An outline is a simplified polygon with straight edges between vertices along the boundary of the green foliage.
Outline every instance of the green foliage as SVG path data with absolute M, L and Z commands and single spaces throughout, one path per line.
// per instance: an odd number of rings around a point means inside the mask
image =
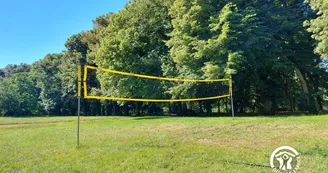
M 37 62 L 32 65 L 31 73 L 33 77 L 36 81 L 36 85 L 40 90 L 40 103 L 42 106 L 44 111 L 45 111 L 49 114 L 60 114 L 61 110 L 62 99 L 61 98 L 61 83 L 59 70 L 60 60 L 63 55 L 61 54 L 48 54 L 45 58 Z
M 5 68 L 1 69 L 0 70 L 0 77 L 2 77 L 6 78 L 10 77 L 15 74 L 23 72 L 29 72 L 30 70 L 30 65 L 26 64 L 21 64 L 19 65 L 7 65 Z
M 96 55 L 95 61 L 94 62 L 101 67 L 141 74 L 146 74 L 158 76 L 162 76 L 161 63 L 161 59 L 165 57 L 167 54 L 168 49 L 163 42 L 167 37 L 166 35 L 169 31 L 171 26 L 167 12 L 166 13 L 167 7 L 160 2 L 162 1 L 139 1 L 127 6 L 125 10 L 121 11 L 117 14 L 113 14 L 109 15 L 109 25 L 102 32 L 101 43 Z M 106 95 L 124 97 L 139 97 L 158 98 L 162 94 L 160 82 L 156 81 L 141 80 L 134 78 L 127 78 L 123 76 L 119 76 L 108 74 L 97 74 L 102 88 L 102 92 Z
M 309 26 L 308 31 L 312 33 L 312 38 L 313 38 L 318 41 L 315 50 L 315 52 L 322 56 L 324 58 L 328 58 L 328 31 L 327 33 L 328 27 L 328 2 L 325 0 L 307 0 L 310 4 L 312 8 L 316 11 L 317 15 L 317 17 L 311 20 L 308 20 L 304 22 L 304 26 Z
M 32 115 L 38 112 L 38 102 L 37 104 L 38 96 L 37 89 L 34 82 L 31 78 L 28 73 L 24 72 L 13 74 L 7 78 L 0 78 L 0 115 L 5 116 L 23 116 Z
M 77 74 L 78 62 L 84 61 L 83 60 L 82 56 L 80 53 L 68 51 L 63 54 L 63 55 L 60 60 L 60 63 L 58 67 L 59 73 L 59 81 L 57 81 L 61 84 L 60 89 L 60 91 L 62 103 L 62 110 L 64 114 L 69 114 L 73 115 L 76 114 L 76 110 L 77 104 L 76 105 L 77 87 L 78 82 L 77 79 Z
M 65 46 L 69 51 L 74 51 L 79 52 L 84 55 L 86 55 L 88 50 L 88 45 L 82 40 L 83 38 L 82 34 L 77 34 L 72 36 L 66 41 Z

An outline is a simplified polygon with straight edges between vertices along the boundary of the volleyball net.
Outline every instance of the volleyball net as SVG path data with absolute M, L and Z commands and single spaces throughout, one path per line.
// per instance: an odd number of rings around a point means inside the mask
M 232 78 L 218 79 L 185 79 L 173 78 L 153 76 L 149 75 L 139 74 L 132 73 L 119 71 L 97 67 L 85 65 L 83 71 L 83 80 L 82 82 L 82 68 L 80 65 L 78 68 L 78 97 L 82 97 L 81 96 L 82 89 L 81 82 L 83 83 L 83 99 L 98 99 L 103 100 L 122 101 L 126 101 L 147 102 L 183 102 L 200 101 L 211 100 L 229 97 L 232 97 Z M 182 83 L 180 82 L 203 83 L 223 83 L 221 82 L 227 83 L 227 87 L 228 93 L 221 95 L 207 97 L 193 98 L 174 99 L 146 98 L 118 97 L 110 96 L 106 96 L 88 95 L 88 85 L 87 81 L 90 69 L 99 72 L 109 73 L 113 74 L 139 78 L 164 81 L 177 82 Z

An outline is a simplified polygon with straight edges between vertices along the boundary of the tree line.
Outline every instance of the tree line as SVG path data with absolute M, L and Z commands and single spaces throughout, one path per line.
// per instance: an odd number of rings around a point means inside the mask
M 298 0 L 159 0 L 131 0 L 126 4 L 125 8 L 116 13 L 110 13 L 97 17 L 93 22 L 93 29 L 72 35 L 65 43 L 66 50 L 55 54 L 48 54 L 42 59 L 32 64 L 9 65 L 0 70 L 0 116 L 54 115 L 77 115 L 77 64 L 89 65 L 141 74 L 188 79 L 216 79 L 233 77 L 233 84 L 235 111 L 241 113 L 258 113 L 273 114 L 283 111 L 293 112 L 300 111 L 316 114 L 327 108 L 328 94 L 328 75 L 327 71 L 328 47 L 328 2 L 324 0 L 303 1 Z M 99 95 L 120 97 L 176 99 L 214 96 L 225 92 L 223 85 L 182 82 L 175 83 L 141 79 L 103 73 L 90 72 L 88 80 L 90 95 Z M 83 115 L 179 114 L 184 115 L 223 113 L 230 112 L 229 99 L 180 103 L 161 103 L 119 102 L 107 100 L 82 100 L 81 110 Z

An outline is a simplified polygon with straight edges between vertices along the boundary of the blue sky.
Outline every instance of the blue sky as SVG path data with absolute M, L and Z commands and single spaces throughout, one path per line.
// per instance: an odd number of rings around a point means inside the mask
M 7 1 L 2 1 L 0 7 L 0 68 L 4 67 L 8 64 L 15 64 L 26 63 L 30 64 L 42 58 L 48 53 L 58 53 L 65 49 L 64 44 L 67 38 L 74 34 L 91 29 L 92 27 L 92 20 L 101 15 L 111 12 L 116 12 L 121 9 L 123 9 L 127 0 L 71 0 L 31 0 L 27 1 L 23 0 L 9 0 Z

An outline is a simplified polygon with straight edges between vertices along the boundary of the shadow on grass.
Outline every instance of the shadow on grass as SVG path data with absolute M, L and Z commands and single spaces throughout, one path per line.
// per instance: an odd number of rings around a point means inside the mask
M 174 115 L 170 114 L 172 115 L 151 115 L 133 116 L 123 116 L 126 117 L 130 117 L 134 119 L 135 120 L 152 120 L 156 119 L 175 118 L 181 118 L 185 117 L 194 118 L 216 118 L 214 117 L 221 118 L 232 118 L 232 115 L 230 114 L 215 114 L 207 115 L 203 114 L 195 115 Z M 248 114 L 237 114 L 236 113 L 235 118 L 245 118 L 249 117 L 266 118 L 279 118 L 298 117 L 303 117 L 320 116 L 324 116 L 322 115 L 301 114 L 294 114 L 296 115 L 288 114 L 278 114 L 274 115 Z
M 159 119 L 172 118 L 172 116 L 142 116 L 140 117 L 134 117 L 133 120 L 150 120 Z

